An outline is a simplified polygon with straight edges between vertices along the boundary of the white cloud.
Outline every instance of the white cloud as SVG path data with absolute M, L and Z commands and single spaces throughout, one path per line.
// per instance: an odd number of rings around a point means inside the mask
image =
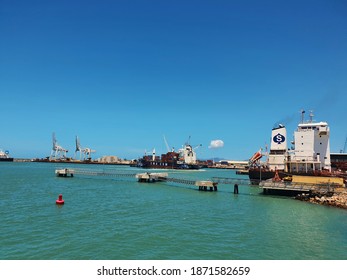
M 224 142 L 221 140 L 212 140 L 209 146 L 210 149 L 215 149 L 224 147 Z

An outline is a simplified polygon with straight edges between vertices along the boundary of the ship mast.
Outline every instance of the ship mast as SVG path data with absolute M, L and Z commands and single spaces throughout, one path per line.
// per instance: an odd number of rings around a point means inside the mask
M 345 153 L 346 152 L 347 142 L 347 135 L 346 137 L 344 146 L 342 150 L 340 150 L 340 153 Z
M 313 118 L 314 116 L 313 111 L 310 111 L 310 116 L 309 114 L 310 120 L 309 122 L 312 123 L 313 122 Z
M 302 108 L 301 113 L 301 122 L 303 125 L 304 121 L 305 109 L 304 111 Z

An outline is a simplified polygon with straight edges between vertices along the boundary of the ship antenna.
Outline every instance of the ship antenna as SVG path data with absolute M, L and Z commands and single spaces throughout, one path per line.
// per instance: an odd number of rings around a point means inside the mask
M 314 122 L 313 121 L 313 119 L 314 115 L 312 109 L 310 112 L 310 116 L 309 114 L 310 118 L 310 123 Z
M 345 153 L 346 152 L 347 142 L 347 135 L 346 138 L 344 146 L 342 150 L 340 150 L 340 153 Z

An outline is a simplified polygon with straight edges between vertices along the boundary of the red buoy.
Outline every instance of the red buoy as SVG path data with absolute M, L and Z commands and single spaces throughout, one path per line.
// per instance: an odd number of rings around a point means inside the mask
M 64 204 L 64 200 L 62 198 L 62 194 L 59 194 L 59 198 L 56 200 L 56 204 Z

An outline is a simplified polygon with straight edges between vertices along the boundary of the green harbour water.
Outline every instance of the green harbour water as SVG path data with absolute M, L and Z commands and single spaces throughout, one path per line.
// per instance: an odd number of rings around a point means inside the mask
M 199 191 L 193 186 L 167 182 L 147 183 L 138 183 L 135 178 L 125 178 L 92 177 L 77 175 L 72 178 L 55 177 L 55 169 L 66 168 L 81 168 L 109 170 L 130 173 L 140 173 L 146 170 L 122 166 L 111 166 L 64 164 L 2 162 L 0 166 L 0 219 L 1 223 L 0 260 L 212 260 L 347 260 L 347 210 L 311 204 L 286 197 L 263 195 L 258 187 L 243 185 L 239 186 L 239 195 L 233 195 L 233 185 L 218 184 L 218 192 L 207 192 Z M 195 171 L 166 171 L 173 177 L 195 180 L 206 180 L 212 177 L 232 177 L 245 178 L 230 170 L 207 169 Z M 64 205 L 58 206 L 55 202 L 59 194 L 63 194 Z

